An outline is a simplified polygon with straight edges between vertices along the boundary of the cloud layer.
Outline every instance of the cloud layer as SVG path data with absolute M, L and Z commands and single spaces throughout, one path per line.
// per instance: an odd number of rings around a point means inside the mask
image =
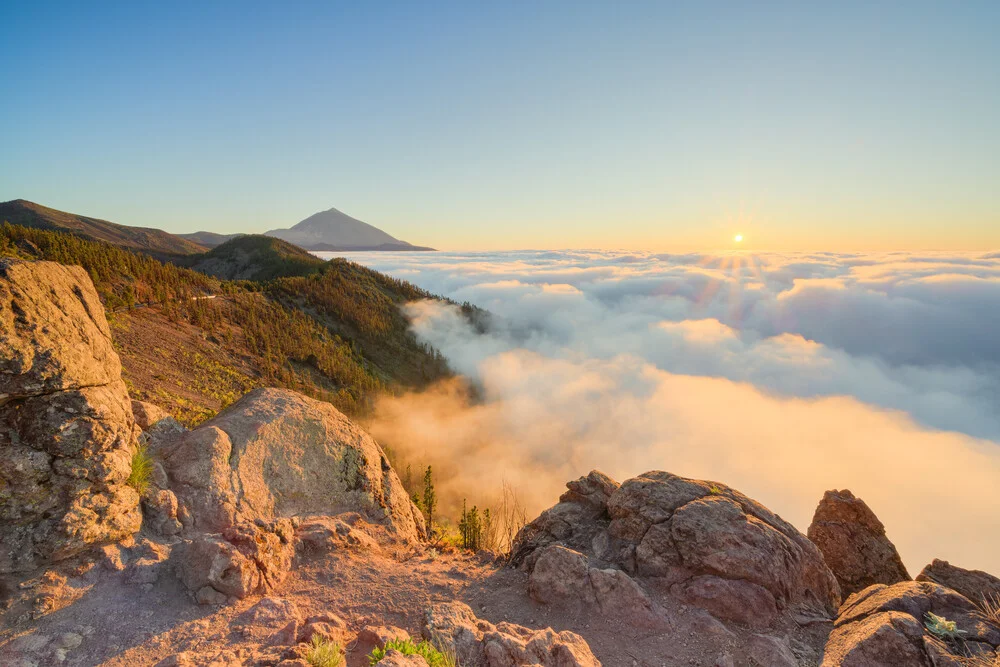
M 409 313 L 418 336 L 443 351 L 455 368 L 481 386 L 483 400 L 473 405 L 451 386 L 381 405 L 376 435 L 409 442 L 413 452 L 461 472 L 466 484 L 456 494 L 491 488 L 500 472 L 516 483 L 534 511 L 552 503 L 566 480 L 597 467 L 621 479 L 652 468 L 719 480 L 755 496 L 804 529 L 823 490 L 849 487 L 875 508 L 912 569 L 936 557 L 1000 572 L 1000 409 L 1000 254 L 833 254 L 685 255 L 567 252 L 369 254 L 351 258 L 459 301 L 469 301 L 496 314 L 486 335 L 473 332 L 455 309 L 433 302 L 410 304 Z

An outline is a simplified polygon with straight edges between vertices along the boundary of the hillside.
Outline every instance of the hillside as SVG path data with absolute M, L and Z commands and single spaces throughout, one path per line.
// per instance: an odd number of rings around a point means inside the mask
M 199 423 L 256 386 L 287 387 L 329 402 L 351 415 L 364 415 L 378 394 L 419 386 L 449 373 L 440 355 L 415 341 L 397 305 L 430 294 L 340 259 L 322 274 L 265 281 L 221 279 L 112 245 L 65 233 L 4 224 L 0 229 L 0 255 L 46 260 L 85 267 L 108 311 L 114 343 L 122 359 L 123 375 L 133 398 L 155 401 L 185 423 Z M 255 275 L 302 275 L 328 264 L 278 240 L 235 239 L 232 255 L 255 249 L 278 264 L 243 264 L 245 272 Z
M 222 234 L 206 231 L 193 232 L 195 233 L 177 234 L 176 236 L 193 242 L 207 248 L 213 248 L 241 235 L 242 234 Z
M 161 256 L 172 255 L 183 255 L 204 252 L 206 248 L 193 241 L 153 228 L 134 227 L 52 209 L 26 200 L 19 199 L 0 203 L 0 220 L 31 228 L 67 232 L 92 240 L 100 241 Z
M 345 214 L 334 208 L 309 216 L 289 229 L 276 229 L 268 231 L 266 235 L 279 238 L 309 250 L 430 250 L 430 248 L 415 246 L 396 238 L 373 226 Z
M 318 271 L 325 265 L 325 261 L 294 245 L 280 239 L 259 235 L 241 235 L 224 242 L 203 255 L 193 257 L 189 266 L 195 270 L 215 277 L 230 280 L 266 281 L 281 277 L 309 275 Z

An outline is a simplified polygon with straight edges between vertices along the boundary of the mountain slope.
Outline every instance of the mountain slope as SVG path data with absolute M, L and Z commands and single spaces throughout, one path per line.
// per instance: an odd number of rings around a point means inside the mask
M 203 255 L 191 258 L 193 262 L 189 266 L 195 270 L 221 279 L 263 281 L 288 276 L 303 276 L 318 272 L 327 263 L 299 247 L 280 239 L 259 235 L 242 235 L 224 242 Z
M 419 387 L 450 374 L 441 355 L 415 339 L 398 307 L 405 302 L 432 296 L 413 286 L 341 260 L 329 264 L 276 239 L 264 239 L 263 257 L 274 262 L 255 264 L 255 270 L 278 268 L 292 276 L 265 281 L 223 280 L 134 251 L 66 232 L 0 224 L 0 255 L 80 265 L 87 270 L 107 311 L 114 344 L 124 367 L 123 375 L 132 398 L 156 402 L 186 424 L 195 424 L 211 416 L 256 386 L 286 387 L 331 403 L 349 415 L 365 415 L 378 395 Z M 261 237 L 249 237 L 247 244 L 260 243 Z
M 32 228 L 67 232 L 89 239 L 150 253 L 164 255 L 183 255 L 204 252 L 206 248 L 192 241 L 157 229 L 127 226 L 103 220 L 56 210 L 25 200 L 20 199 L 0 203 L 0 221 Z
M 279 238 L 304 248 L 312 250 L 428 250 L 429 248 L 415 246 L 396 238 L 373 226 L 345 214 L 335 208 L 314 214 L 289 229 L 276 229 L 268 231 L 266 235 Z
M 207 248 L 214 248 L 232 239 L 242 235 L 243 234 L 220 234 L 208 231 L 199 231 L 194 233 L 176 234 L 181 238 L 191 241 Z

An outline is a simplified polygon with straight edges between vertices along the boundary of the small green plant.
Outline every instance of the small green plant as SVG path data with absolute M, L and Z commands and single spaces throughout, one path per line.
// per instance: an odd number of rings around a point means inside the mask
M 343 657 L 340 645 L 315 633 L 312 638 L 311 643 L 306 653 L 306 661 L 313 667 L 340 667 L 343 663 Z
M 931 612 L 926 612 L 926 618 L 925 625 L 932 634 L 943 639 L 959 639 L 961 635 L 968 634 L 965 631 L 958 629 L 956 623 Z
M 135 489 L 141 496 L 145 494 L 148 489 L 150 480 L 152 473 L 153 459 L 149 456 L 146 444 L 140 444 L 133 454 L 131 462 L 131 469 L 130 474 L 127 480 L 127 484 Z
M 385 643 L 383 648 L 376 647 L 369 656 L 369 665 L 373 666 L 378 664 L 386 655 L 389 650 L 395 650 L 405 655 L 418 655 L 424 658 L 429 667 L 457 667 L 457 659 L 451 651 L 443 652 L 425 639 L 416 644 L 411 640 L 392 639 Z
M 712 485 L 711 485 L 709 490 L 711 495 L 721 495 L 722 493 L 722 489 L 718 486 L 714 484 Z

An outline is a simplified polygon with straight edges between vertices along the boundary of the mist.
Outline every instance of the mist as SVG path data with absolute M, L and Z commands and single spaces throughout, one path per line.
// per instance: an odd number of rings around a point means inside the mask
M 865 500 L 882 520 L 913 576 L 934 557 L 966 567 L 1000 571 L 1000 429 L 997 319 L 1000 315 L 1000 259 L 994 255 L 856 255 L 679 256 L 620 253 L 547 252 L 370 256 L 352 258 L 459 301 L 469 301 L 493 312 L 486 334 L 475 331 L 455 306 L 431 300 L 407 305 L 406 311 L 417 338 L 441 350 L 464 379 L 380 402 L 372 428 L 375 437 L 392 443 L 405 459 L 436 466 L 444 511 L 453 511 L 462 502 L 489 504 L 503 479 L 515 486 L 531 517 L 555 502 L 567 481 L 597 468 L 621 481 L 652 468 L 725 483 L 760 500 L 804 531 L 824 490 L 848 488 Z

